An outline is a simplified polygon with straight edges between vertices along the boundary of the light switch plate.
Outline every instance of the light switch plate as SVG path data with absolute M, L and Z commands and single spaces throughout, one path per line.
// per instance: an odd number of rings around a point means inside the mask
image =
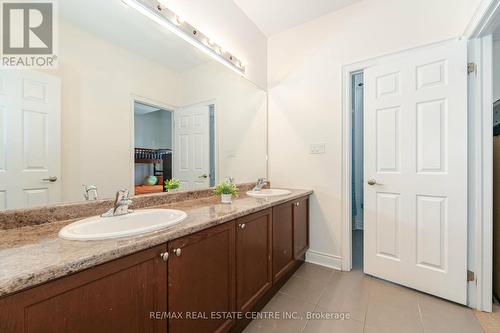
M 325 152 L 325 146 L 327 146 L 323 143 L 324 144 L 311 144 L 310 147 L 310 154 L 324 154 Z

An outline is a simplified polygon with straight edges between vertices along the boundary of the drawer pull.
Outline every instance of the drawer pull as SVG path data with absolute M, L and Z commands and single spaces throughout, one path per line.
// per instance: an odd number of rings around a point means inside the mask
M 164 252 L 160 254 L 160 258 L 165 262 L 168 260 L 169 254 L 168 252 Z

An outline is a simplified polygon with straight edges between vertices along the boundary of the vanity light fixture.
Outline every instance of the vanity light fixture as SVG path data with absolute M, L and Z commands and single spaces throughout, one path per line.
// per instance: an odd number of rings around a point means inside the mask
M 241 75 L 245 75 L 245 68 L 241 61 L 229 52 L 223 50 L 220 46 L 213 42 L 206 36 L 188 23 L 184 21 L 178 16 L 159 2 L 155 0 L 121 0 L 126 4 L 167 29 L 203 52 L 215 60 Z

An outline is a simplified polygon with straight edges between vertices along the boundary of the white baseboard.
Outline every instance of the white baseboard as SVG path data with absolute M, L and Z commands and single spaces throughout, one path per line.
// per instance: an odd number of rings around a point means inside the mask
M 340 256 L 333 255 L 317 251 L 312 250 L 308 250 L 306 253 L 306 262 L 312 263 L 331 268 L 338 270 L 341 270 L 342 261 Z

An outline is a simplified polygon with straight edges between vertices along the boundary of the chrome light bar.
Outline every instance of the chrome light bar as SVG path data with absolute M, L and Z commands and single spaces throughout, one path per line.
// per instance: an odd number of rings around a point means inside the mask
M 179 16 L 164 6 L 159 2 L 155 0 L 121 0 L 127 5 L 164 27 L 200 50 L 212 58 L 241 75 L 245 75 L 245 67 L 240 60 L 230 53 L 222 49 L 222 47 L 211 41 L 209 38 L 194 27 L 180 19 Z

